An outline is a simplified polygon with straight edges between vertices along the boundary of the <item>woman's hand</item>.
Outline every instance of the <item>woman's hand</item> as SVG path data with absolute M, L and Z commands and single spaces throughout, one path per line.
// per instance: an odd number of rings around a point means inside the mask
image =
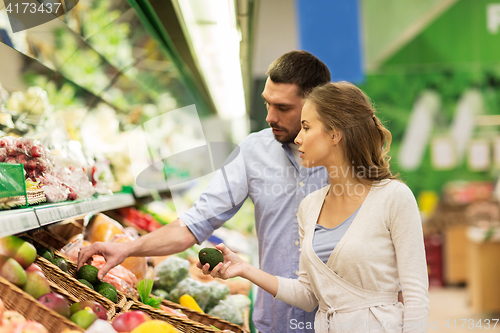
M 244 274 L 246 266 L 250 264 L 243 260 L 233 252 L 227 248 L 221 243 L 214 247 L 222 252 L 224 261 L 220 263 L 210 271 L 210 266 L 207 262 L 203 267 L 200 262 L 197 263 L 197 267 L 202 270 L 205 275 L 210 275 L 215 278 L 226 279 L 238 276 L 242 276 Z

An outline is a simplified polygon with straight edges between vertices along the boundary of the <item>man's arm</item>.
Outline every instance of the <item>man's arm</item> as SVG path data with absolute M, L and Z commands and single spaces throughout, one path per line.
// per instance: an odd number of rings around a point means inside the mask
M 87 247 L 82 248 L 79 254 L 78 267 L 79 269 L 84 263 L 92 261 L 92 255 L 99 254 L 105 258 L 106 264 L 99 270 L 99 278 L 102 279 L 110 269 L 123 262 L 127 257 L 162 256 L 181 252 L 194 245 L 197 241 L 195 237 L 181 220 L 178 219 L 158 229 L 131 242 L 121 243 L 97 242 Z

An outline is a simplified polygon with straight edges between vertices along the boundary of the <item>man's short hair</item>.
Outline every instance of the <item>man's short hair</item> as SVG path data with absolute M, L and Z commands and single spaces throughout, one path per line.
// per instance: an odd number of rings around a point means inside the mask
M 291 51 L 281 56 L 272 63 L 266 73 L 274 83 L 280 83 L 295 84 L 299 87 L 298 94 L 303 97 L 308 94 L 311 90 L 317 86 L 325 84 L 330 82 L 331 78 L 330 72 L 325 64 L 315 56 L 308 52 L 304 51 Z

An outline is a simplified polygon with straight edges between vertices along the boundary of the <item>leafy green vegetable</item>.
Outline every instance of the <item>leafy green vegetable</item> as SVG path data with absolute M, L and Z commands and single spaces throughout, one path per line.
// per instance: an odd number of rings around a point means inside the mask
M 189 261 L 175 256 L 170 256 L 155 267 L 155 280 L 154 284 L 156 289 L 162 289 L 168 292 L 170 292 L 179 282 L 187 277 L 189 273 L 190 264 Z
M 158 297 L 152 296 L 151 295 L 152 288 L 154 283 L 153 280 L 147 279 L 143 279 L 137 283 L 137 288 L 141 302 L 154 308 L 160 308 L 160 306 L 162 299 Z

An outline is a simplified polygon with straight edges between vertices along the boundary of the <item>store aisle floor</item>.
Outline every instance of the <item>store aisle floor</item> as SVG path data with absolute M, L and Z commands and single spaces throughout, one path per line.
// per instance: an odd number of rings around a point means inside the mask
M 429 294 L 430 298 L 430 307 L 429 322 L 431 323 L 428 331 L 429 333 L 462 332 L 472 333 L 481 332 L 500 332 L 500 321 L 494 329 L 495 322 L 491 321 L 490 329 L 486 329 L 484 322 L 487 318 L 486 314 L 482 314 L 476 313 L 470 308 L 467 295 L 467 289 L 463 287 L 453 287 L 443 288 L 431 287 Z M 482 328 L 476 326 L 479 322 L 481 319 Z M 460 319 L 468 319 L 467 323 L 464 325 L 465 321 Z M 494 318 L 499 319 L 499 315 L 495 315 Z M 489 320 L 494 319 L 489 315 Z M 474 321 L 474 327 L 471 326 Z M 456 325 L 454 321 L 456 319 Z

